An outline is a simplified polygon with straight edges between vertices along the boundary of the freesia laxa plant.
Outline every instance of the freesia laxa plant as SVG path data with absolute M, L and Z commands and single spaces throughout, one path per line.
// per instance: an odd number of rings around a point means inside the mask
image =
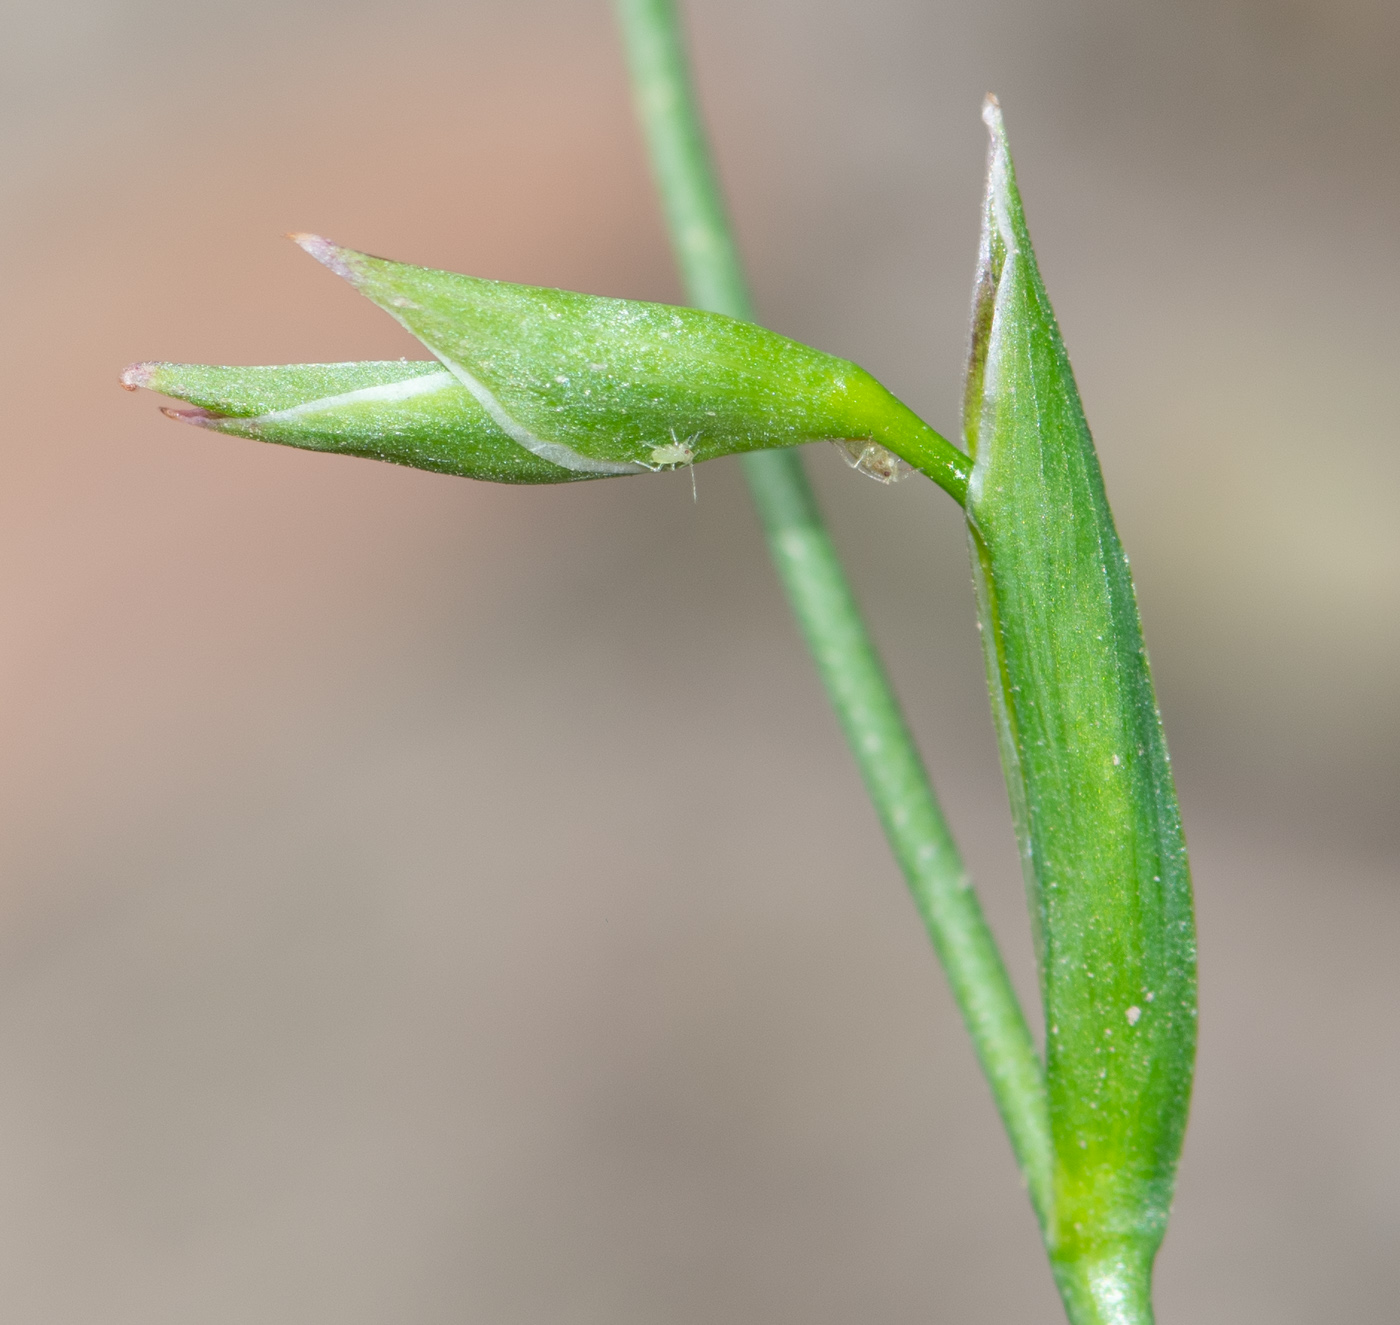
M 306 235 L 296 241 L 411 331 L 431 360 L 251 368 L 137 363 L 121 379 L 193 405 L 167 414 L 210 430 L 507 483 L 554 483 L 670 470 L 741 454 L 776 565 L 960 1007 L 1012 1142 L 1068 1316 L 1075 1325 L 1141 1325 L 1152 1320 L 1151 1267 L 1165 1230 L 1191 1086 L 1197 1009 L 1191 888 L 1177 805 L 1129 573 L 1066 352 L 1034 257 L 999 107 L 988 98 L 989 168 L 973 306 L 961 450 L 931 428 L 860 367 L 756 327 L 694 104 L 672 0 L 618 0 L 638 107 L 693 308 L 677 308 L 494 282 L 383 260 Z M 852 464 L 884 482 L 917 470 L 961 506 L 968 530 L 992 710 L 1020 845 L 1040 973 L 1046 1047 L 1039 1053 L 818 511 L 794 448 L 822 438 L 838 442 Z

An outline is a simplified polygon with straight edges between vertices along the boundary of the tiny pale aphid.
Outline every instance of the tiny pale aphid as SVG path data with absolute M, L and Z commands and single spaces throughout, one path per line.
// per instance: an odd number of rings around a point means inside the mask
M 693 466 L 696 454 L 693 444 L 699 437 L 699 432 L 682 441 L 676 438 L 675 431 L 671 429 L 671 441 L 651 447 L 650 460 L 640 460 L 636 462 L 652 472 L 688 467 L 691 471 L 693 501 L 698 501 L 698 493 Z
M 637 461 L 644 467 L 655 472 L 665 469 L 673 469 L 693 465 L 696 453 L 692 443 L 698 439 L 698 433 L 684 441 L 678 440 L 672 429 L 670 442 L 651 447 L 650 460 Z
M 897 482 L 914 472 L 913 467 L 880 444 L 865 439 L 832 439 L 835 445 L 852 468 L 886 485 Z

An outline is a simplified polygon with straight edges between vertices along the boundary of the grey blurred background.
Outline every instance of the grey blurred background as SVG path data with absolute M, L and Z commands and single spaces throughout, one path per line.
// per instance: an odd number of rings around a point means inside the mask
M 650 479 L 517 491 L 190 432 L 115 385 L 121 366 L 140 357 L 247 363 L 420 355 L 405 333 L 278 237 L 299 228 L 408 261 L 619 296 L 678 298 L 603 0 L 366 4 L 7 0 L 0 63 L 5 419 L 0 509 L 0 1315 L 23 1322 L 869 1323 L 1057 1321 L 1059 1311 L 1006 1145 L 934 962 L 784 610 L 733 465 Z M 1002 96 L 1032 223 L 1134 565 L 1196 866 L 1203 1000 L 1199 1081 L 1173 1227 L 1158 1265 L 1162 1322 L 1393 1321 L 1400 1280 L 1396 656 L 1400 621 L 1400 8 L 1380 0 L 1172 0 L 1168 3 L 694 0 L 689 13 L 702 88 L 765 321 L 862 363 L 944 430 L 955 430 L 983 162 L 982 93 Z M 880 489 L 821 448 L 809 461 L 1022 989 L 1034 996 L 1020 885 L 982 685 L 958 512 L 927 483 Z

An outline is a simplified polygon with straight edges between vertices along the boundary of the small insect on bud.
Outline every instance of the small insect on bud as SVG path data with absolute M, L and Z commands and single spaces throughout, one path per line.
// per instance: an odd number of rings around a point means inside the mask
M 886 485 L 898 482 L 915 472 L 912 466 L 885 447 L 869 440 L 840 440 L 833 443 L 851 468 Z

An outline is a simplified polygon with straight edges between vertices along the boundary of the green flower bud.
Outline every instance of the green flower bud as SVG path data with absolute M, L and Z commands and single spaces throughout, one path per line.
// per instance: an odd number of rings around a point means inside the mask
M 403 324 L 436 357 L 436 364 L 384 363 L 241 369 L 164 364 L 135 364 L 122 378 L 127 387 L 146 386 L 200 407 L 172 415 L 204 427 L 283 444 L 369 455 L 413 466 L 508 482 L 555 482 L 677 468 L 726 455 L 823 439 L 841 441 L 863 469 L 887 480 L 899 471 L 895 457 L 921 470 L 962 500 L 969 461 L 859 367 L 743 321 L 696 310 L 496 282 L 392 262 L 300 234 L 298 244 Z
M 1043 1211 L 1047 1247 L 1073 1321 L 1150 1321 L 1149 1273 L 1166 1224 L 1191 1087 L 1196 1028 L 1195 947 L 1190 877 L 1171 772 L 1146 657 L 1130 573 L 1105 497 L 1101 473 L 1064 346 L 1033 253 L 999 109 L 989 98 L 990 160 L 965 407 L 965 431 L 974 462 L 966 505 L 988 675 L 1036 933 L 1046 1028 L 1047 1089 L 1054 1162 L 1049 1208 Z

